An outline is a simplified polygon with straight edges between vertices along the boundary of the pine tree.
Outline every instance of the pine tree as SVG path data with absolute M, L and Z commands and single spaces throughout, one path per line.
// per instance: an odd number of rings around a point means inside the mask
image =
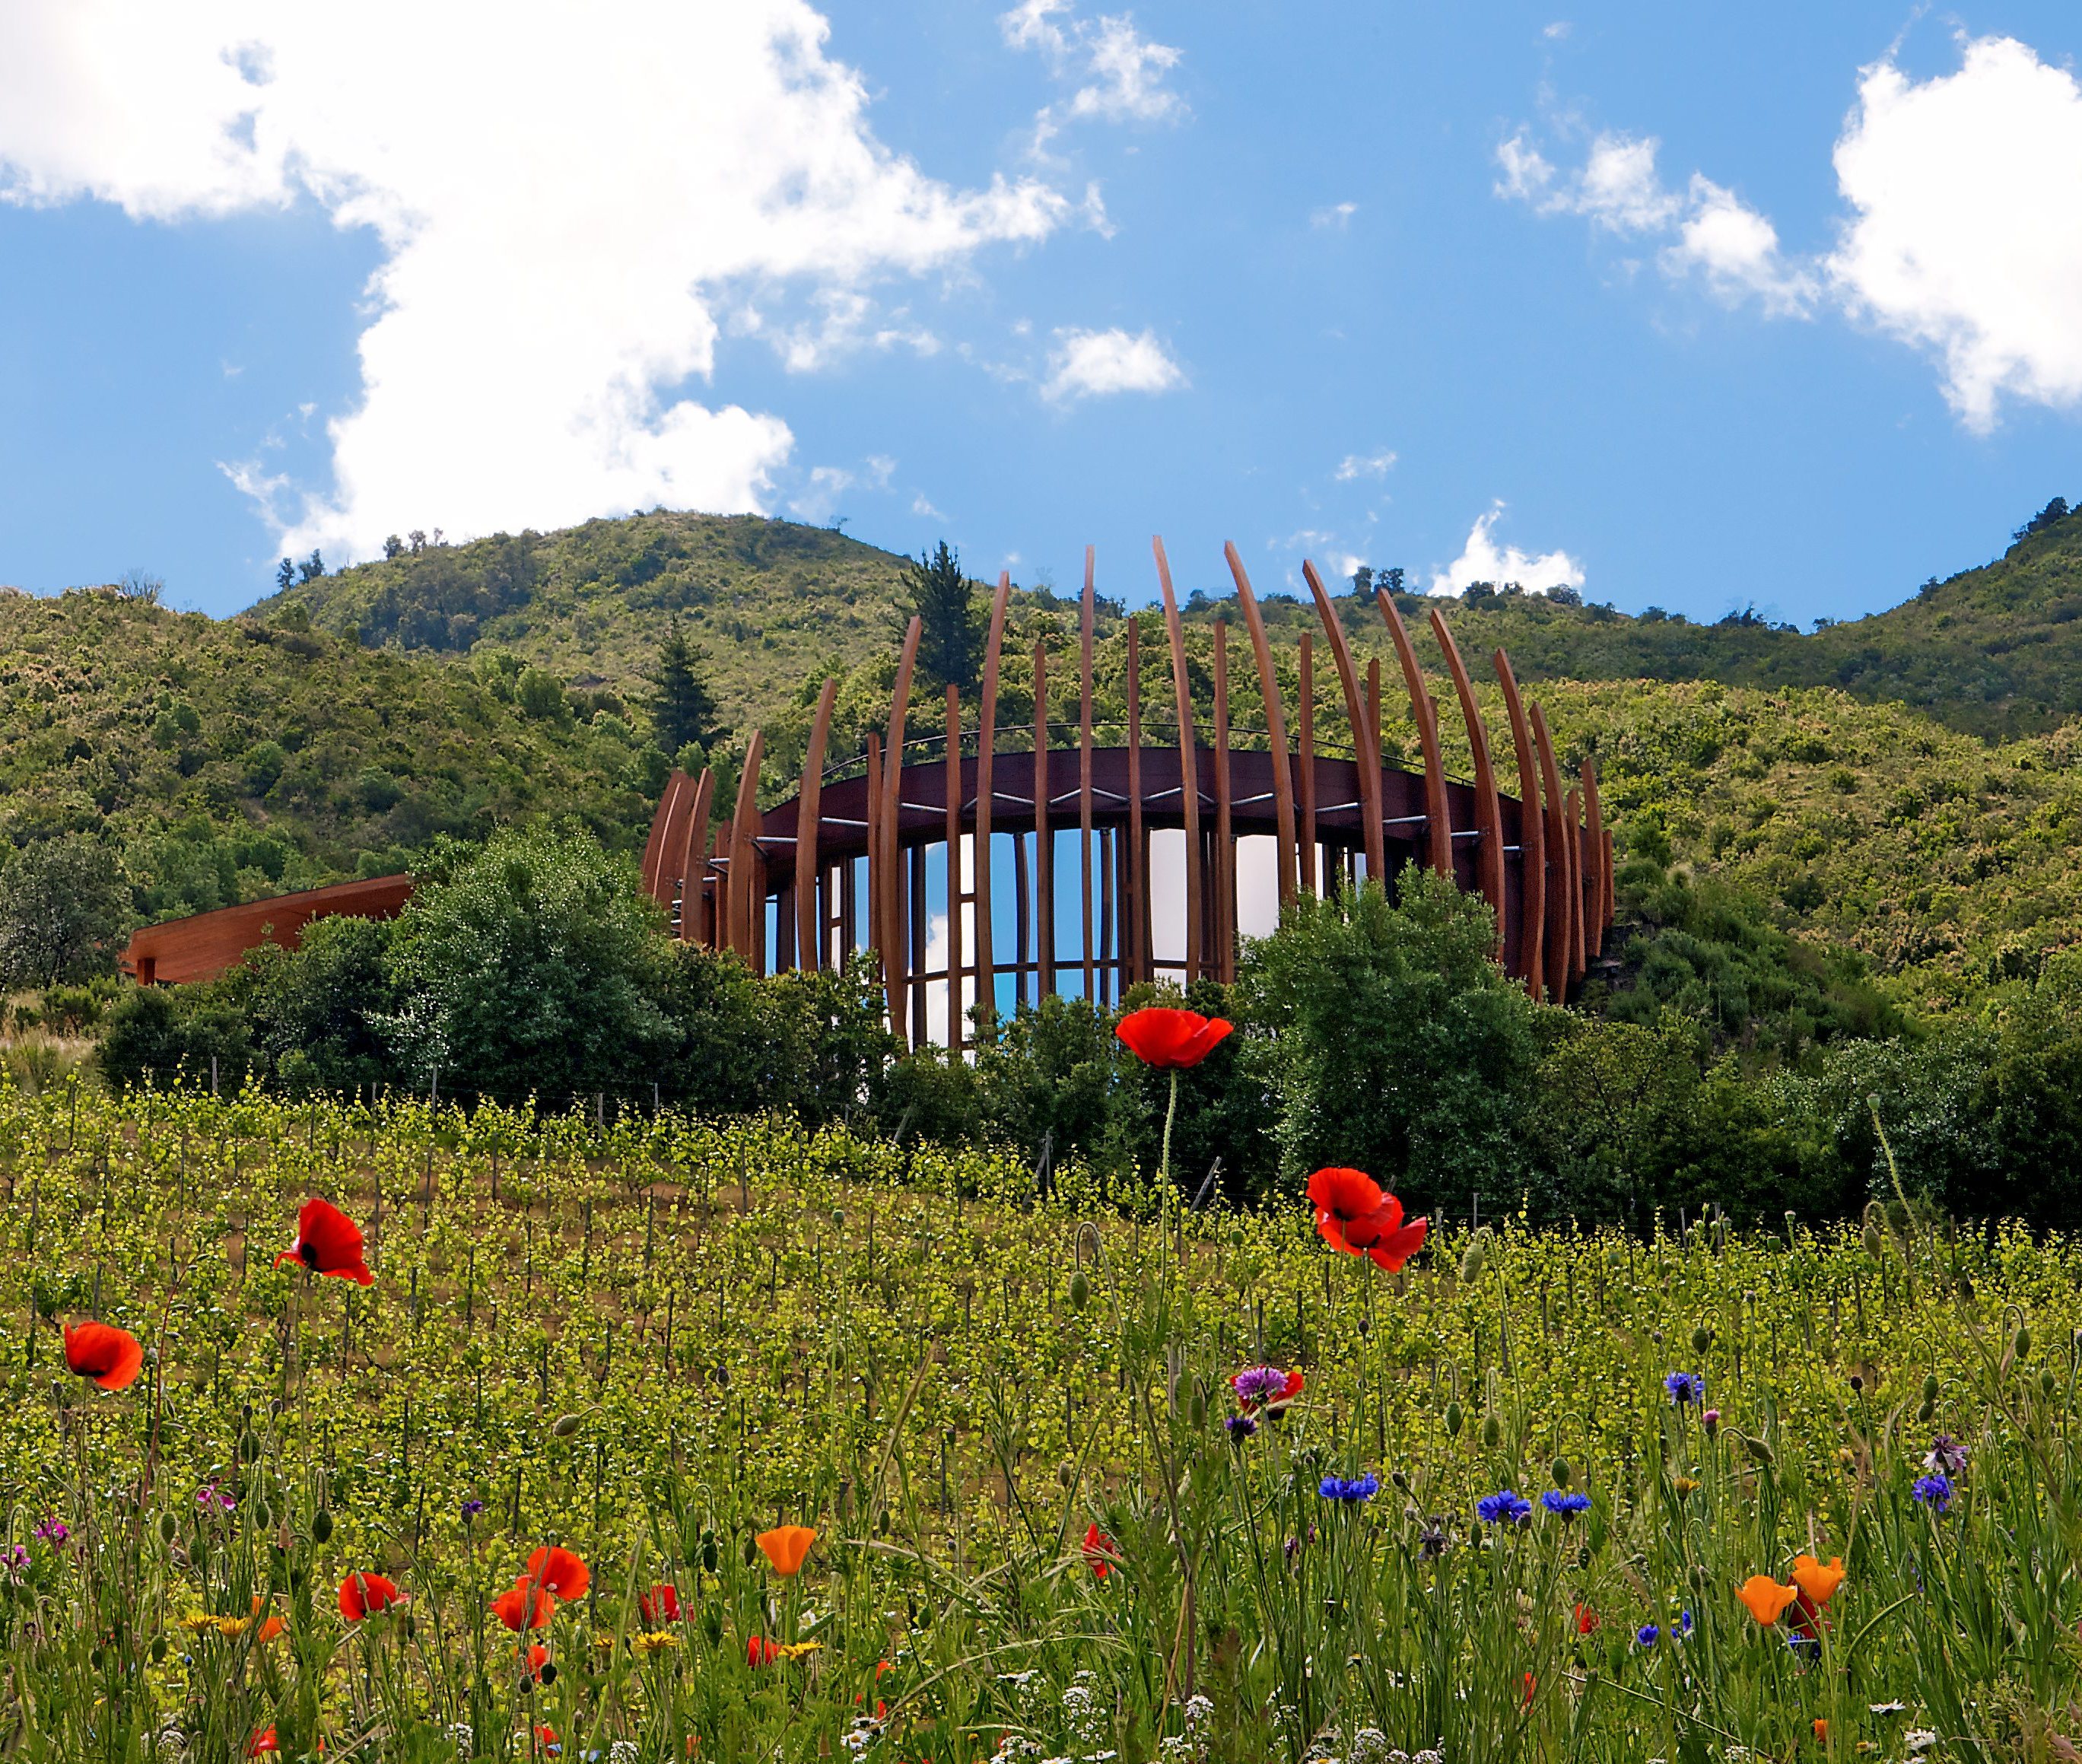
M 973 587 L 961 569 L 957 553 L 942 539 L 935 551 L 906 562 L 906 582 L 910 603 L 905 615 L 917 614 L 922 622 L 919 661 L 929 680 L 973 691 L 978 682 L 984 643 L 984 619 Z
M 650 678 L 655 689 L 651 708 L 659 747 L 670 756 L 691 743 L 709 747 L 718 733 L 714 702 L 698 671 L 702 655 L 689 643 L 676 618 L 660 651 L 657 671 Z

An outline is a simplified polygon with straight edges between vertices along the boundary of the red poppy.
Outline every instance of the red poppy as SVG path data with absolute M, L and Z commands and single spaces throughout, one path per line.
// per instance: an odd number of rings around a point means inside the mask
M 1180 1069 L 1196 1067 L 1233 1031 L 1233 1025 L 1221 1018 L 1209 1019 L 1191 1011 L 1164 1008 L 1144 1008 L 1125 1017 L 1116 1028 L 1119 1038 L 1145 1063 L 1157 1069 Z
M 363 1261 L 364 1240 L 360 1230 L 339 1209 L 322 1198 L 314 1196 L 306 1201 L 299 1214 L 297 1238 L 292 1248 L 276 1257 L 274 1265 L 278 1267 L 284 1261 L 298 1261 L 316 1274 L 352 1279 L 365 1286 L 373 1284 L 373 1277 Z
M 75 1374 L 91 1379 L 104 1389 L 118 1391 L 136 1380 L 142 1365 L 143 1350 L 139 1340 L 125 1329 L 99 1322 L 91 1321 L 65 1327 L 64 1336 L 65 1356 L 69 1367 Z
M 1403 1224 L 1403 1208 L 1398 1198 L 1384 1193 L 1369 1177 L 1355 1169 L 1333 1167 L 1317 1170 L 1310 1177 L 1307 1195 L 1315 1206 L 1317 1229 L 1328 1244 L 1347 1253 L 1367 1255 L 1387 1272 L 1397 1272 L 1422 1246 L 1429 1224 L 1426 1219 Z
M 1385 1211 L 1392 1213 L 1393 1223 L 1367 1252 L 1371 1260 L 1386 1273 L 1398 1273 L 1410 1257 L 1422 1248 L 1428 1231 L 1428 1218 L 1420 1218 L 1406 1224 L 1401 1223 L 1402 1210 L 1399 1201 L 1391 1195 Z
M 639 1609 L 644 1622 L 651 1625 L 678 1621 L 681 1616 L 681 1608 L 676 1586 L 668 1582 L 653 1585 L 648 1593 L 639 1597 Z
M 491 1601 L 491 1610 L 506 1627 L 516 1632 L 549 1627 L 556 1602 L 549 1592 L 523 1578 L 511 1589 Z
M 1120 1561 L 1118 1545 L 1108 1535 L 1102 1530 L 1094 1522 L 1088 1526 L 1082 1547 L 1083 1556 L 1096 1578 L 1103 1581 Z
M 1302 1394 L 1306 1383 L 1303 1372 L 1297 1368 L 1288 1370 L 1283 1389 L 1266 1398 L 1266 1412 L 1268 1417 L 1277 1418 Z
M 554 1728 L 546 1724 L 540 1724 L 534 1729 L 534 1737 L 544 1749 L 554 1754 L 561 1752 L 561 1747 L 558 1736 Z
M 256 1731 L 249 1741 L 246 1754 L 249 1758 L 266 1754 L 280 1753 L 276 1728 L 272 1726 Z
M 1587 1605 L 1578 1601 L 1574 1606 L 1574 1615 L 1576 1630 L 1579 1635 L 1590 1635 L 1601 1626 L 1601 1618 Z
M 754 1636 L 748 1639 L 746 1652 L 748 1664 L 755 1666 L 762 1666 L 771 1664 L 780 1657 L 780 1646 L 767 1637 Z
M 1523 1680 L 1524 1690 L 1524 1703 L 1528 1707 L 1533 1699 L 1536 1686 L 1536 1681 L 1533 1673 L 1528 1671 L 1524 1673 Z
M 525 1668 L 529 1678 L 539 1680 L 542 1668 L 550 1660 L 550 1652 L 546 1647 L 538 1644 L 530 1645 L 526 1652 Z
M 394 1583 L 383 1575 L 355 1572 L 343 1580 L 339 1590 L 338 1600 L 340 1615 L 350 1623 L 358 1623 L 369 1615 L 381 1612 L 405 1600 Z
M 560 1547 L 543 1547 L 533 1551 L 528 1560 L 526 1579 L 563 1599 L 574 1599 L 584 1597 L 589 1585 L 589 1572 L 586 1564 L 575 1554 Z

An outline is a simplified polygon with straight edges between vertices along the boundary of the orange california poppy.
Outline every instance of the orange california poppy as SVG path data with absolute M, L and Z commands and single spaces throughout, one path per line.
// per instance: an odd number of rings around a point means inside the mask
M 490 1602 L 492 1612 L 508 1629 L 516 1631 L 548 1627 L 554 1609 L 556 1601 L 548 1591 L 523 1577 L 511 1589 Z
M 259 1626 L 255 1636 L 256 1643 L 265 1643 L 272 1640 L 282 1633 L 285 1627 L 285 1619 L 279 1615 L 271 1615 Z M 263 1609 L 263 1601 L 260 1595 L 254 1595 L 251 1601 L 251 1618 L 258 1619 Z
M 337 1599 L 341 1616 L 350 1623 L 359 1623 L 368 1615 L 378 1613 L 403 1602 L 404 1598 L 393 1581 L 381 1574 L 357 1572 L 345 1577 L 340 1584 Z
M 373 1284 L 373 1276 L 363 1261 L 364 1241 L 361 1231 L 336 1206 L 318 1197 L 310 1197 L 304 1204 L 299 1214 L 297 1237 L 291 1249 L 277 1256 L 273 1265 L 278 1267 L 284 1261 L 298 1261 L 315 1274 L 351 1279 L 365 1286 Z
M 1812 1729 L 1815 1740 L 1826 1744 L 1829 1724 L 1825 1718 L 1817 1717 L 1812 1720 Z
M 1768 1576 L 1760 1574 L 1751 1577 L 1738 1590 L 1738 1595 L 1759 1624 L 1767 1626 L 1775 1625 L 1786 1610 L 1798 1598 L 1798 1588 L 1780 1584 Z
M 653 1626 L 680 1620 L 681 1606 L 676 1586 L 668 1582 L 653 1585 L 648 1593 L 640 1596 L 638 1602 L 639 1611 L 644 1622 Z
M 568 1600 L 584 1597 L 590 1584 L 588 1567 L 575 1554 L 560 1547 L 545 1547 L 536 1549 L 528 1559 L 526 1578 L 560 1598 Z
M 100 1322 L 91 1321 L 66 1327 L 63 1332 L 67 1365 L 74 1374 L 91 1379 L 105 1390 L 119 1391 L 129 1386 L 139 1375 L 144 1354 L 139 1339 L 124 1329 Z
M 1791 1577 L 1806 1602 L 1816 1610 L 1826 1606 L 1844 1579 L 1846 1572 L 1840 1556 L 1832 1558 L 1826 1566 L 1813 1556 L 1804 1553 L 1796 1557 Z
M 1145 1008 L 1125 1016 L 1116 1029 L 1117 1037 L 1145 1063 L 1157 1069 L 1183 1069 L 1198 1066 L 1233 1030 L 1233 1025 L 1221 1018 L 1209 1019 L 1187 1010 L 1163 1008 Z
M 812 1527 L 790 1525 L 779 1526 L 759 1535 L 756 1539 L 758 1547 L 765 1553 L 775 1571 L 786 1578 L 798 1575 L 817 1534 Z

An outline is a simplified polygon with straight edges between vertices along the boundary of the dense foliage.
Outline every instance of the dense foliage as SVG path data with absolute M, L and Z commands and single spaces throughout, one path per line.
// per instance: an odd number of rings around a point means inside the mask
M 936 1764 L 1115 1756 L 1132 1764 L 1385 1763 L 1393 1749 L 1491 1761 L 1945 1757 L 1970 1764 L 2067 1755 L 2082 1693 L 2075 1252 L 2017 1232 L 1932 1232 L 1908 1209 L 1857 1227 L 1586 1235 L 1432 1226 L 1428 1254 L 1399 1275 L 1333 1252 L 1300 1206 L 1203 1215 L 1065 1164 L 1042 1186 L 1021 1160 L 757 1123 L 332 1103 L 0 1091 L 0 1307 L 20 1321 L 4 1351 L 0 1721 L 11 1754 L 41 1764 L 358 1757 L 386 1764 L 700 1758 Z M 310 1195 L 330 1196 L 364 1229 L 369 1286 L 311 1276 L 288 1252 Z M 112 1393 L 68 1372 L 58 1328 L 87 1317 L 135 1335 L 135 1381 Z M 545 1598 L 504 1597 L 534 1557 Z

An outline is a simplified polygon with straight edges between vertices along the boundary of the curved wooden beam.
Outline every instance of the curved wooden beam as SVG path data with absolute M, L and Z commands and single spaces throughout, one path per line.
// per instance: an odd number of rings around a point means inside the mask
M 1384 589 L 1376 589 L 1376 602 L 1386 621 L 1405 679 L 1423 756 L 1429 861 L 1435 870 L 1450 877 L 1453 873 L 1451 823 L 1435 709 L 1408 634 L 1391 595 Z
M 1262 613 L 1235 545 L 1225 543 L 1224 554 L 1236 586 L 1251 642 L 1262 691 L 1272 762 L 1272 777 L 1278 831 L 1276 862 L 1279 904 L 1283 913 L 1297 892 L 1299 859 L 1294 798 L 1283 701 Z
M 1545 845 L 1537 755 L 1511 664 L 1501 646 L 1493 652 L 1493 662 L 1504 695 L 1519 777 L 1520 836 L 1519 938 L 1520 975 L 1535 1000 L 1542 997 L 1545 986 Z
M 1203 913 L 1197 743 L 1181 619 L 1161 537 L 1153 537 L 1153 546 L 1165 609 L 1177 710 L 1181 763 L 1181 793 L 1185 823 L 1186 859 L 1186 979 L 1188 984 L 1199 976 Z
M 1035 749 L 1033 760 L 1035 857 L 1035 947 L 1036 983 L 1035 1004 L 1055 992 L 1055 954 L 1052 837 L 1049 815 L 1050 788 L 1047 747 L 1046 654 L 1044 642 L 1037 639 L 1034 652 Z
M 885 958 L 883 949 L 886 920 L 884 859 L 882 836 L 883 773 L 882 738 L 879 730 L 867 730 L 865 785 L 866 894 L 865 928 L 867 948 L 873 952 L 879 964 Z
M 798 965 L 816 971 L 824 965 L 825 954 L 817 920 L 816 886 L 819 870 L 821 778 L 837 687 L 836 678 L 828 678 L 821 690 L 805 759 L 798 808 L 795 874 Z
M 1127 983 L 1130 985 L 1154 978 L 1149 949 L 1150 916 L 1148 905 L 1147 844 L 1141 785 L 1141 743 L 1139 621 L 1132 613 L 1127 621 L 1125 634 L 1129 815 L 1129 835 L 1123 921 L 1127 933 L 1121 941 L 1127 953 Z
M 1505 873 L 1501 806 L 1486 730 L 1465 665 L 1441 610 L 1433 608 L 1428 615 L 1454 685 L 1469 740 L 1475 774 L 1477 820 L 1481 838 L 1476 857 L 1481 890 L 1497 917 L 1497 951 L 1500 960 L 1503 947 L 1505 903 Z
M 1587 756 L 1581 768 L 1581 786 L 1587 819 L 1587 838 L 1591 853 L 1591 897 L 1587 918 L 1586 961 L 1603 954 L 1606 933 L 1612 916 L 1612 878 L 1606 860 L 1606 839 L 1595 766 Z
M 1087 545 L 1081 613 L 1081 688 L 1079 748 L 1079 815 L 1082 891 L 1082 942 L 1084 997 L 1088 1003 L 1094 999 L 1094 826 L 1093 759 L 1094 743 L 1093 714 L 1095 633 L 1095 548 Z
M 900 821 L 904 745 L 911 685 L 922 631 L 922 617 L 914 614 L 907 627 L 893 694 L 884 749 L 881 834 L 884 853 L 883 924 L 877 931 L 883 940 L 885 986 L 894 1032 L 908 1040 L 906 1010 L 911 958 L 905 947 L 905 899 L 899 881 L 901 861 Z
M 1540 706 L 1531 705 L 1528 714 L 1545 795 L 1548 876 L 1546 883 L 1545 970 L 1549 990 L 1557 1002 L 1566 1000 L 1572 962 L 1568 896 L 1570 869 L 1568 855 L 1563 794 L 1553 745 Z
M 1305 628 L 1300 634 L 1298 652 L 1299 827 L 1299 885 L 1301 890 L 1320 897 L 1317 814 L 1315 751 L 1313 732 L 1314 709 L 1312 638 Z
M 1569 882 L 1568 895 L 1570 940 L 1570 976 L 1572 987 L 1581 981 L 1588 967 L 1586 956 L 1583 838 L 1580 820 L 1580 793 L 1573 785 L 1566 790 L 1565 817 L 1566 846 L 1569 860 Z
M 708 867 L 709 825 L 713 807 L 714 778 L 712 768 L 705 766 L 694 789 L 693 802 L 685 828 L 684 856 L 681 868 L 679 941 L 697 941 L 693 922 L 702 910 Z
M 683 831 L 683 815 L 693 782 L 685 772 L 675 767 L 670 773 L 653 818 L 641 864 L 639 878 L 642 891 L 662 904 L 670 906 L 670 896 L 667 891 L 666 866 L 669 846 Z
M 982 684 L 974 843 L 976 960 L 977 1001 L 985 1005 L 993 1022 L 996 1009 L 992 890 L 991 833 L 994 805 L 993 754 L 1002 645 L 1011 585 L 1009 572 L 1001 572 L 993 603 Z
M 729 943 L 751 966 L 756 964 L 757 942 L 754 929 L 756 872 L 755 848 L 759 770 L 763 756 L 763 733 L 755 727 L 748 744 L 734 815 L 728 890 L 731 907 Z
M 1237 919 L 1237 849 L 1234 838 L 1229 747 L 1230 735 L 1227 650 L 1228 622 L 1218 617 L 1214 627 L 1214 718 L 1216 827 L 1214 846 L 1214 964 L 1216 978 L 1225 984 L 1234 980 Z
M 947 954 L 947 1046 L 950 1052 L 959 1052 L 963 1044 L 962 970 L 963 947 L 961 814 L 962 809 L 961 729 L 959 688 L 951 683 L 946 687 L 945 780 L 945 839 L 946 851 Z
M 1362 701 L 1348 643 L 1328 594 L 1312 562 L 1304 560 L 1303 570 L 1332 650 L 1346 704 L 1355 756 L 1368 875 L 1386 889 L 1379 750 L 1377 743 L 1370 761 L 1367 752 L 1368 721 Z

